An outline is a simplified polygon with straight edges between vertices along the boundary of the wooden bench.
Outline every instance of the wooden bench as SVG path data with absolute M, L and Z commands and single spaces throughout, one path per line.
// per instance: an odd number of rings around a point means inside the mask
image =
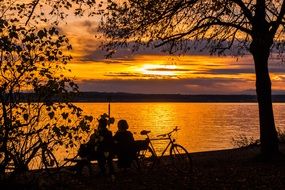
M 65 161 L 75 163 L 75 168 L 76 173 L 81 174 L 84 167 L 87 167 L 90 175 L 92 172 L 92 164 L 97 164 L 98 162 L 95 158 L 87 157 L 89 156 L 83 157 L 79 157 L 81 156 L 77 155 L 73 158 L 66 158 L 64 159 Z M 149 142 L 150 141 L 144 140 L 136 140 L 135 142 L 134 140 L 135 153 L 135 157 L 133 160 L 133 161 L 135 165 L 139 172 L 141 170 L 141 166 L 140 161 L 142 156 L 142 151 L 143 151 L 147 150 Z M 118 160 L 117 156 L 115 155 L 113 159 L 113 162 L 117 162 Z

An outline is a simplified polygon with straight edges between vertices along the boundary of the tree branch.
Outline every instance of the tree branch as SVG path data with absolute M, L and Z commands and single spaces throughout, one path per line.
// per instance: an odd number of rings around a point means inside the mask
M 277 21 L 270 22 L 272 23 L 272 27 L 270 31 L 270 32 L 273 37 L 276 33 L 281 23 L 282 25 L 283 21 L 283 18 L 285 14 L 285 1 L 283 1 L 280 11 L 280 12 L 276 20 Z
M 34 0 L 32 9 L 30 13 L 26 22 L 25 21 L 25 25 L 27 25 L 32 16 L 34 12 L 36 7 L 38 4 L 40 0 Z
M 242 1 L 243 0 L 230 0 L 235 3 L 241 8 L 244 13 L 244 14 L 248 20 L 252 23 L 253 21 L 253 16 L 251 12 L 248 8 Z
M 17 2 L 15 0 L 13 3 L 12 1 L 8 7 L 6 7 L 6 8 L 3 12 L 2 10 L 2 15 L 0 17 L 1 19 L 4 18 L 5 13 L 9 10 L 10 10 L 12 6 Z
M 194 27 L 190 30 L 184 33 L 182 33 L 176 34 L 164 39 L 166 41 L 164 41 L 154 47 L 159 47 L 165 45 L 165 44 L 171 42 L 169 41 L 174 41 L 182 38 L 192 33 L 202 29 L 207 29 L 211 27 L 212 26 L 219 26 L 232 27 L 245 33 L 250 35 L 251 33 L 252 32 L 248 29 L 238 25 L 231 23 L 223 22 L 217 19 L 218 18 L 213 18 L 216 20 L 213 22 L 209 22 L 205 24 L 199 25 L 199 23 Z M 202 20 L 201 21 L 202 23 Z

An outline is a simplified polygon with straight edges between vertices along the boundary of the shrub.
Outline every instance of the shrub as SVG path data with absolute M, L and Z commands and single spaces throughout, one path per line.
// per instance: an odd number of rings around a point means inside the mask
M 232 144 L 233 146 L 238 148 L 247 147 L 256 146 L 260 145 L 260 140 L 253 137 L 247 136 L 244 134 L 238 134 L 232 138 Z M 278 138 L 280 143 L 284 143 L 285 141 L 285 130 L 283 130 L 279 128 L 277 128 Z

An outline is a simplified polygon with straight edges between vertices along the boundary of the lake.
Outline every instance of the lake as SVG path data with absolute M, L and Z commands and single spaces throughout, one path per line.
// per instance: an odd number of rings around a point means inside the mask
M 233 138 L 238 136 L 243 135 L 257 139 L 259 136 L 259 130 L 258 107 L 257 103 L 171 103 L 166 102 L 164 103 L 111 103 L 111 116 L 115 118 L 115 123 L 109 127 L 113 134 L 117 129 L 117 122 L 121 119 L 126 119 L 130 126 L 129 130 L 134 133 L 135 140 L 144 138 L 139 133 L 142 129 L 150 130 L 153 137 L 159 134 L 170 132 L 176 125 L 181 129 L 173 135 L 179 144 L 183 145 L 189 152 L 195 152 L 217 150 L 233 148 Z M 75 103 L 83 109 L 86 114 L 90 114 L 98 118 L 100 114 L 108 112 L 108 103 Z M 274 103 L 274 110 L 276 126 L 278 129 L 285 130 L 285 103 Z M 165 144 L 160 143 L 156 145 L 159 152 Z

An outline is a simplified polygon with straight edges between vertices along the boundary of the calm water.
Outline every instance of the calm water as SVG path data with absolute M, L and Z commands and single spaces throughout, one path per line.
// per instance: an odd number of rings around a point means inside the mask
M 135 139 L 142 139 L 142 136 L 138 134 L 142 129 L 150 130 L 153 136 L 170 131 L 177 125 L 181 130 L 174 135 L 178 143 L 186 147 L 191 152 L 195 152 L 233 148 L 232 138 L 238 135 L 244 135 L 251 137 L 258 138 L 259 132 L 258 108 L 256 103 L 111 103 L 111 116 L 115 118 L 115 124 L 111 125 L 110 128 L 114 133 L 117 129 L 117 123 L 119 119 L 125 119 L 129 122 L 130 129 L 134 134 Z M 98 117 L 100 114 L 108 112 L 108 103 L 79 103 L 78 105 L 88 114 Z M 274 104 L 274 110 L 276 123 L 276 127 L 285 131 L 285 106 L 284 102 L 279 104 Z M 158 152 L 163 145 L 164 144 L 158 144 Z

